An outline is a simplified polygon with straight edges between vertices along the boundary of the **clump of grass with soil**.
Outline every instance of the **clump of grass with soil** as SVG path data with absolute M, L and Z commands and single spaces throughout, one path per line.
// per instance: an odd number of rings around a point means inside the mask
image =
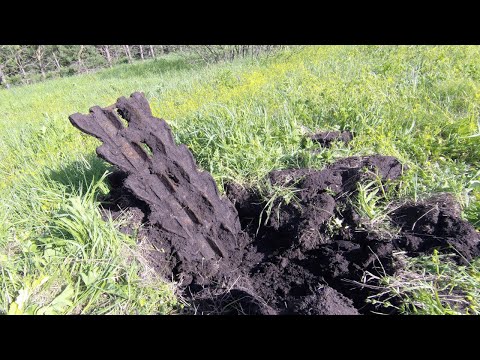
M 167 120 L 177 140 L 190 148 L 201 168 L 211 172 L 222 192 L 225 181 L 264 187 L 264 177 L 270 170 L 294 167 L 321 168 L 343 157 L 377 153 L 396 157 L 409 168 L 399 184 L 396 199 L 416 199 L 437 192 L 453 193 L 463 206 L 463 216 L 480 230 L 480 121 L 480 48 L 476 46 L 309 46 L 288 49 L 268 58 L 244 59 L 212 66 L 191 63 L 176 55 L 76 76 L 0 91 L 0 270 L 0 312 L 8 313 L 170 313 L 178 306 L 171 284 L 155 279 L 146 269 L 137 240 L 118 232 L 119 221 L 102 221 L 98 209 L 99 195 L 108 191 L 103 174 L 111 169 L 93 153 L 99 141 L 82 134 L 68 122 L 68 115 L 77 112 L 86 113 L 91 105 L 107 106 L 135 91 L 144 91 L 155 115 Z M 312 131 L 350 130 L 356 135 L 349 144 L 336 143 L 322 150 L 313 142 L 304 140 L 305 129 Z M 404 312 L 438 313 L 427 303 L 436 301 L 434 292 L 424 291 L 415 301 L 415 308 L 405 305 Z M 372 204 L 379 192 L 369 198 L 372 188 L 365 189 L 366 210 L 376 219 L 384 214 L 382 201 Z M 463 284 L 476 281 L 475 272 L 463 269 L 464 278 L 450 277 L 451 281 Z M 430 267 L 425 260 L 410 268 L 411 274 Z M 471 290 L 472 304 L 480 300 L 479 293 Z M 438 258 L 439 266 L 452 266 L 442 257 Z M 411 294 L 406 287 L 400 287 L 402 294 Z
M 265 204 L 259 216 L 258 222 L 257 233 L 262 225 L 267 225 L 271 217 L 275 217 L 279 221 L 279 212 L 281 207 L 292 203 L 294 206 L 299 204 L 297 194 L 300 190 L 295 187 L 297 181 L 289 186 L 285 185 L 272 185 L 268 182 L 261 183 L 260 192 L 260 198 Z
M 398 188 L 391 183 L 387 185 L 382 183 L 381 179 L 377 174 L 371 173 L 374 179 L 357 183 L 357 192 L 353 195 L 349 195 L 349 201 L 362 220 L 361 225 L 364 229 L 369 231 L 374 232 L 382 238 L 393 239 L 399 234 L 399 229 L 392 225 L 389 214 L 394 211 L 399 205 L 394 203 L 398 196 Z
M 404 267 L 393 276 L 387 276 L 367 274 L 365 279 L 366 283 L 375 281 L 377 285 L 373 287 L 380 291 L 368 300 L 379 307 L 378 313 L 387 312 L 393 308 L 400 314 L 412 314 L 425 315 L 429 314 L 444 315 L 480 314 L 480 263 L 478 258 L 467 266 L 460 266 L 450 259 L 452 255 L 441 255 L 435 251 L 432 255 L 415 258 L 409 258 L 401 254 L 397 254 L 398 260 L 404 263 Z

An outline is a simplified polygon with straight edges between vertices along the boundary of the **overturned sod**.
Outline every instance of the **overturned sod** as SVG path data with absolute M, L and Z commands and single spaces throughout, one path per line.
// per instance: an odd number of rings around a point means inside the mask
M 363 218 L 348 199 L 358 191 L 358 183 L 375 177 L 387 186 L 395 186 L 394 181 L 402 175 L 405 167 L 394 157 L 377 155 L 342 159 L 322 170 L 294 169 L 274 171 L 268 175 L 271 186 L 290 187 L 295 193 L 295 200 L 284 204 L 279 198 L 269 206 L 277 212 L 266 217 L 264 201 L 254 189 L 243 189 L 235 184 L 226 185 L 228 198 L 220 196 L 211 174 L 198 170 L 192 154 L 185 145 L 176 145 L 170 129 L 164 120 L 153 117 L 148 103 L 142 93 L 133 93 L 130 98 L 119 98 L 117 103 L 107 108 L 92 107 L 89 115 L 74 114 L 70 116 L 71 123 L 81 130 L 100 139 L 104 143 L 96 149 L 98 155 L 118 168 L 119 172 L 111 178 L 112 196 L 108 201 L 121 208 L 134 207 L 143 214 L 145 235 L 157 250 L 150 253 L 150 261 L 161 275 L 175 278 L 195 309 L 205 313 L 282 314 L 367 314 L 373 309 L 364 302 L 373 290 L 369 288 L 354 288 L 348 280 L 358 281 L 364 272 L 379 269 L 391 274 L 397 270 L 392 253 L 397 250 L 407 251 L 412 257 L 435 249 L 457 253 L 459 263 L 478 255 L 480 238 L 473 226 L 460 218 L 458 211 L 447 210 L 456 206 L 453 200 L 440 195 L 420 204 L 408 204 L 393 211 L 388 221 L 399 231 L 390 237 L 362 226 Z M 331 218 L 342 219 L 335 232 L 328 231 Z

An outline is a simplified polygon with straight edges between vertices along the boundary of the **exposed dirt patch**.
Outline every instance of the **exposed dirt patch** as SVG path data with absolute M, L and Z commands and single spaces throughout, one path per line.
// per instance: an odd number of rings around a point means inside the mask
M 115 216 L 122 209 L 133 209 L 134 217 L 143 223 L 143 234 L 156 249 L 148 256 L 156 270 L 167 278 L 173 278 L 179 282 L 184 296 L 194 304 L 189 311 L 196 313 L 253 314 L 348 314 L 368 313 L 371 309 L 364 302 L 370 290 L 353 286 L 345 280 L 359 281 L 365 271 L 393 274 L 396 265 L 391 257 L 394 250 L 403 250 L 414 256 L 438 248 L 442 251 L 458 251 L 460 262 L 478 255 L 479 235 L 471 225 L 461 219 L 458 204 L 449 196 L 441 195 L 418 204 L 405 204 L 391 214 L 391 225 L 399 229 L 398 235 L 387 237 L 363 226 L 363 220 L 347 200 L 356 193 L 359 180 L 378 178 L 387 186 L 395 186 L 395 181 L 405 169 L 396 158 L 379 155 L 345 158 L 321 170 L 299 169 L 272 171 L 267 180 L 273 186 L 289 187 L 295 195 L 288 204 L 283 198 L 274 199 L 269 212 L 264 211 L 267 204 L 256 189 L 246 189 L 236 184 L 228 184 L 225 189 L 228 198 L 220 196 L 210 174 L 198 170 L 192 155 L 184 145 L 176 145 L 166 121 L 152 117 L 148 104 L 142 94 L 136 92 L 129 99 L 120 98 L 114 106 L 104 109 L 93 107 L 89 116 L 77 114 L 69 117 L 76 127 L 101 139 L 104 144 L 97 149 L 98 155 L 118 167 L 120 171 L 108 177 L 112 190 L 103 208 Z M 124 128 L 118 115 L 126 119 L 130 125 Z M 145 153 L 141 145 L 146 145 L 150 151 Z
M 353 138 L 353 134 L 348 130 L 346 131 L 330 131 L 317 133 L 309 136 L 311 140 L 318 143 L 323 147 L 327 148 L 331 146 L 334 141 L 340 141 L 346 144 L 350 142 Z

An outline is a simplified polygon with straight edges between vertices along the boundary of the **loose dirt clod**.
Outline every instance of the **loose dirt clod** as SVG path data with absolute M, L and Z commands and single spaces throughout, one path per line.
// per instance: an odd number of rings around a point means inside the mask
M 192 313 L 257 314 L 350 314 L 367 313 L 371 309 L 364 303 L 371 290 L 352 286 L 347 280 L 358 281 L 366 271 L 393 274 L 396 265 L 391 257 L 394 250 L 403 250 L 414 256 L 439 248 L 443 251 L 457 251 L 462 262 L 479 254 L 479 235 L 469 223 L 461 219 L 458 204 L 449 196 L 441 195 L 417 204 L 406 203 L 391 213 L 389 226 L 398 228 L 398 233 L 388 236 L 364 226 L 364 220 L 349 200 L 357 191 L 358 182 L 375 178 L 386 186 L 393 186 L 405 169 L 395 157 L 376 155 L 341 159 L 322 170 L 296 169 L 273 171 L 267 176 L 271 186 L 288 187 L 294 191 L 294 200 L 287 203 L 280 198 L 273 200 L 269 213 L 265 212 L 266 201 L 255 188 L 245 188 L 233 183 L 226 185 L 227 198 L 220 196 L 211 174 L 197 170 L 192 154 L 185 145 L 175 145 L 171 131 L 165 121 L 152 116 L 148 103 L 142 93 L 135 93 L 128 99 L 121 97 L 115 105 L 107 108 L 93 107 L 88 115 L 75 114 L 70 117 L 72 124 L 81 130 L 102 140 L 103 144 L 96 149 L 99 156 L 118 167 L 119 171 L 109 176 L 111 191 L 104 208 L 114 213 L 121 209 L 134 208 L 135 219 L 143 222 L 143 234 L 157 250 L 150 253 L 150 261 L 161 274 L 179 281 L 185 297 L 192 301 Z M 128 121 L 128 127 L 123 126 L 119 116 Z
M 477 232 L 473 226 L 469 222 L 460 220 L 460 207 L 451 194 L 438 194 L 438 195 L 418 203 L 408 203 L 395 210 L 392 214 L 392 221 L 402 228 L 402 236 L 396 242 L 397 246 L 402 248 L 412 253 L 424 252 L 434 247 L 453 250 L 459 254 L 458 261 L 465 264 L 480 255 L 480 248 L 477 246 L 479 237 Z
M 318 143 L 323 147 L 327 148 L 331 146 L 334 141 L 340 141 L 346 144 L 350 142 L 353 138 L 353 134 L 347 130 L 345 131 L 330 131 L 317 133 L 309 136 L 311 140 Z

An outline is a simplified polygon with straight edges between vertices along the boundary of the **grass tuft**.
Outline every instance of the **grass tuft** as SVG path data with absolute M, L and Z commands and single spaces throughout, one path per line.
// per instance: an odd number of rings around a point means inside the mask
M 379 283 L 376 287 L 380 292 L 370 298 L 370 302 L 380 307 L 380 312 L 394 308 L 401 314 L 409 314 L 424 315 L 428 314 L 445 315 L 480 314 L 480 263 L 478 258 L 467 266 L 459 266 L 451 259 L 451 255 L 441 255 L 435 251 L 432 255 L 415 258 L 407 258 L 402 254 L 398 254 L 405 266 L 393 276 L 375 276 L 370 274 L 369 281 Z

